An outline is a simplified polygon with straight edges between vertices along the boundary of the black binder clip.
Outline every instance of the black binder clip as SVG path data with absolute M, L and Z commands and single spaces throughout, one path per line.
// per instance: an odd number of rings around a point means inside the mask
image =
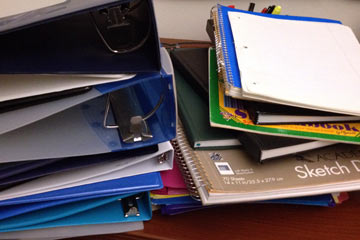
M 129 88 L 124 88 L 108 94 L 106 104 L 103 125 L 105 128 L 114 129 L 114 128 L 118 129 L 121 136 L 123 142 L 127 143 L 131 143 L 149 140 L 153 137 L 146 121 L 147 120 L 154 115 L 157 110 L 163 102 L 164 95 L 161 95 L 159 100 L 153 110 L 146 114 L 141 111 L 141 105 L 136 98 Z M 108 125 L 108 117 L 111 106 L 117 125 Z
M 143 196 L 141 195 L 134 195 L 136 196 L 132 196 L 122 199 L 121 198 L 122 208 L 123 206 L 124 216 L 125 218 L 132 217 L 136 217 L 140 216 L 140 214 L 139 209 L 137 201 Z

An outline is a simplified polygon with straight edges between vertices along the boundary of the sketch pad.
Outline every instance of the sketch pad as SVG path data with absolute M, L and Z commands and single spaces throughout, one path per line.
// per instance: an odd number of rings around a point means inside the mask
M 234 38 L 237 59 L 241 77 L 241 82 L 244 96 L 249 98 L 289 105 L 352 115 L 360 115 L 360 101 L 358 101 L 358 90 L 360 86 L 360 45 L 351 29 L 345 25 L 331 23 L 289 20 L 269 18 L 236 12 L 229 12 L 229 18 Z

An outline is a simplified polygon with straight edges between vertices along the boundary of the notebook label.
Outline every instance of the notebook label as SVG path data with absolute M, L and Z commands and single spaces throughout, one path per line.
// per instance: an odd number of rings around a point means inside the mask
M 228 162 L 215 162 L 215 164 L 217 168 L 217 169 L 221 175 L 234 175 L 234 173 L 230 166 Z

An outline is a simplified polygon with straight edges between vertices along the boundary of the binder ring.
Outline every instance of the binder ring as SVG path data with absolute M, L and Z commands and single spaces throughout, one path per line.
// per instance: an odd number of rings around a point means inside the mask
M 122 139 L 125 143 L 129 143 L 141 141 L 145 141 L 153 137 L 147 124 L 146 120 L 153 116 L 157 110 L 158 110 L 162 103 L 164 98 L 164 94 L 161 95 L 157 103 L 153 109 L 148 113 L 144 116 L 138 116 L 140 115 L 132 116 L 127 115 L 123 121 L 117 125 L 108 125 L 108 117 L 111 103 L 110 98 L 111 92 L 107 96 L 104 118 L 103 123 L 104 128 L 111 129 L 119 129 L 120 134 Z
M 131 7 L 126 7 L 122 10 L 121 4 L 116 6 L 100 10 L 99 12 L 107 14 L 107 23 L 113 23 L 105 28 L 108 30 L 113 29 L 124 27 L 130 23 L 125 24 L 127 18 L 132 19 L 128 15 L 134 10 L 141 6 L 144 1 L 140 0 Z M 96 31 L 104 44 L 109 51 L 115 54 L 120 54 L 134 51 L 138 49 L 143 46 L 148 39 L 151 34 L 152 25 L 151 16 L 152 15 L 148 14 L 148 19 L 147 23 L 149 24 L 147 29 L 146 34 L 135 46 L 129 48 L 119 49 L 114 49 L 109 43 L 104 35 L 101 31 L 97 23 L 93 12 L 90 12 L 92 23 Z M 136 26 L 130 26 L 130 28 L 134 28 L 134 32 Z M 130 35 L 135 35 L 133 34 L 127 34 Z M 110 13 L 112 13 L 111 15 L 110 17 Z

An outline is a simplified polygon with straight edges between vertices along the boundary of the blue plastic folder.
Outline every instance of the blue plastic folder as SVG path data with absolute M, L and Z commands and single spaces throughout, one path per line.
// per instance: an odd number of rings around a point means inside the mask
M 135 78 L 128 80 L 100 85 L 95 88 L 103 95 L 87 101 L 61 112 L 54 114 L 43 119 L 9 132 L 0 135 L 0 153 L 0 162 L 6 162 L 78 156 L 120 151 L 144 147 L 168 141 L 175 138 L 176 115 L 175 108 L 175 102 L 172 73 L 169 70 L 170 60 L 168 54 L 163 52 L 163 68 L 161 72 L 157 73 L 148 73 L 138 74 Z M 156 109 L 155 114 L 149 117 L 146 121 L 153 137 L 148 140 L 131 143 L 127 143 L 120 137 L 118 129 L 111 129 L 103 127 L 106 98 L 105 94 L 122 88 L 130 96 L 117 104 L 136 104 L 137 109 L 144 116 Z M 111 110 L 108 119 L 108 124 L 115 124 L 114 117 Z M 30 115 L 35 115 L 36 113 L 29 112 Z M 160 99 L 163 99 L 157 108 Z M 46 148 L 48 151 L 41 151 Z M 162 48 L 162 52 L 166 51 Z
M 334 207 L 336 204 L 333 197 L 332 198 L 332 194 L 323 194 L 321 195 L 309 196 L 292 198 L 278 199 L 263 201 L 260 203 L 270 203 L 285 204 L 304 205 L 317 206 L 330 207 Z
M 158 198 L 151 198 L 152 203 L 156 205 L 161 205 L 166 204 L 164 205 L 182 204 L 194 204 L 201 203 L 190 196 L 183 196 L 181 197 L 176 197 Z
M 332 207 L 337 206 L 331 194 L 324 194 L 322 195 L 292 198 L 278 199 L 264 201 L 254 202 L 257 203 L 262 203 L 267 204 L 271 203 L 276 204 L 285 204 L 302 205 L 315 206 L 328 207 Z M 184 201 L 184 202 L 179 201 L 178 203 L 172 203 L 170 200 L 168 203 L 164 202 L 161 206 L 161 210 L 162 214 L 167 215 L 174 215 L 196 210 L 205 209 L 211 207 L 216 207 L 216 205 L 210 206 L 204 206 L 198 201 L 192 200 L 195 202 L 188 202 Z M 151 199 L 152 202 L 155 203 L 154 200 L 156 199 Z
M 299 16 L 279 15 L 268 14 L 253 12 L 246 11 L 218 5 L 217 7 L 219 22 L 219 27 L 221 39 L 221 45 L 223 49 L 223 55 L 225 67 L 226 72 L 227 82 L 231 87 L 241 88 L 241 80 L 239 68 L 237 61 L 235 49 L 233 41 L 233 36 L 228 16 L 228 12 L 239 12 L 261 16 L 266 17 L 279 19 L 299 21 L 327 22 L 332 23 L 341 24 L 341 21 L 320 18 L 306 17 Z M 267 36 L 270 38 L 272 36 Z
M 145 192 L 135 195 L 139 197 L 130 201 L 136 201 L 137 214 L 127 214 L 130 209 L 124 209 L 124 205 L 128 204 L 127 199 L 131 197 L 136 197 L 131 194 L 119 195 L 104 198 L 87 200 L 75 202 L 32 212 L 1 220 L 0 223 L 0 232 L 5 232 L 55 227 L 79 225 L 113 223 L 139 221 L 150 220 L 152 213 L 150 201 L 148 192 Z M 129 208 L 134 205 L 128 205 Z

